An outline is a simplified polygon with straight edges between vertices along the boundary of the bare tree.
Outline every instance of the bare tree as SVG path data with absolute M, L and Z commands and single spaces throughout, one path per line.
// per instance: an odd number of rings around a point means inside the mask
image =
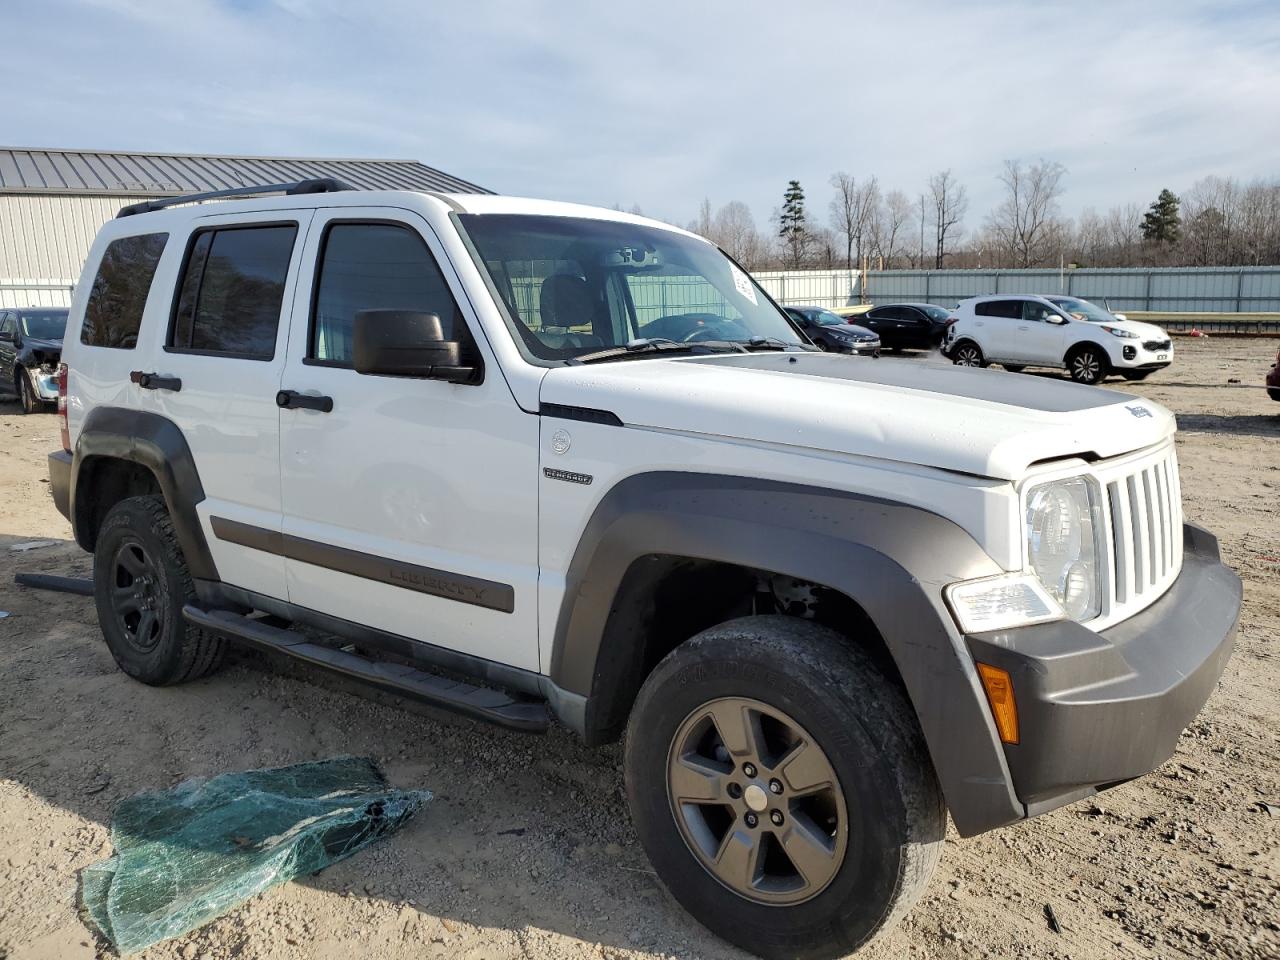
M 941 269 L 947 252 L 947 241 L 960 235 L 962 229 L 959 225 L 967 211 L 968 203 L 966 188 L 957 182 L 949 169 L 930 176 L 928 196 L 931 203 L 930 211 L 934 228 L 935 246 L 935 269 Z M 926 199 L 922 196 L 921 203 L 923 212 Z
M 699 209 L 699 215 L 697 219 L 689 222 L 687 226 L 688 231 L 710 239 L 713 228 L 713 218 L 710 200 L 704 197 Z
M 759 268 L 765 256 L 765 243 L 757 231 L 754 219 L 747 205 L 740 201 L 730 201 L 717 211 L 712 221 L 712 226 L 708 236 L 746 269 L 750 270 Z
M 830 182 L 837 192 L 830 205 L 830 219 L 836 234 L 845 241 L 845 267 L 849 269 L 861 264 L 864 241 L 868 234 L 878 206 L 880 193 L 877 179 L 873 176 L 859 185 L 854 177 L 843 172 L 832 175 Z
M 1058 222 L 1058 199 L 1062 192 L 1062 181 L 1067 169 L 1059 162 L 1042 160 L 1025 168 L 1019 160 L 1007 160 L 998 179 L 1005 185 L 1006 197 L 989 216 L 988 225 L 1007 254 L 1014 267 L 1026 268 L 1045 262 L 1056 249 L 1052 239 L 1061 235 L 1061 226 Z
M 913 204 L 901 190 L 893 190 L 888 193 L 882 206 L 880 221 L 881 225 L 882 251 L 884 258 L 885 269 L 893 269 L 896 254 L 914 215 Z

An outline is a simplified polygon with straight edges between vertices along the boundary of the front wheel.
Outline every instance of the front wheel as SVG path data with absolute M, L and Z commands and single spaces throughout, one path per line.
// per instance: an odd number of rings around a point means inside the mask
M 31 380 L 30 373 L 24 368 L 19 367 L 15 373 L 15 385 L 23 414 L 32 414 L 38 411 L 42 404 Z
M 701 632 L 668 655 L 645 681 L 629 720 L 625 758 L 626 790 L 640 839 L 661 880 L 687 911 L 719 936 L 761 957 L 815 960 L 846 955 L 906 912 L 924 888 L 940 854 L 946 824 L 941 794 L 913 712 L 899 683 L 852 640 L 812 622 L 780 615 L 737 619 Z
M 1084 346 L 1071 355 L 1067 363 L 1067 368 L 1071 379 L 1079 383 L 1092 385 L 1101 382 L 1106 376 L 1109 371 L 1109 362 L 1107 356 L 1101 349 L 1094 346 Z

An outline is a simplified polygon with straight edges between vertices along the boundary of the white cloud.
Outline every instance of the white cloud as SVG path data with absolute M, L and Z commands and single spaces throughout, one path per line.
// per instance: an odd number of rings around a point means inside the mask
M 1280 171 L 1280 21 L 1270 3 L 1106 2 L 724 3 L 483 2 L 441 5 L 313 0 L 181 0 L 158 5 L 137 0 L 21 1 L 6 13 L 7 55 L 1 66 L 5 139 L 16 144 L 259 153 L 413 157 L 503 191 L 609 204 L 618 202 L 681 221 L 692 218 L 702 197 L 745 200 L 762 224 L 793 176 L 804 182 L 816 214 L 825 214 L 828 176 L 840 169 L 916 194 L 931 171 L 951 167 L 971 193 L 970 228 L 995 201 L 1003 159 L 1049 157 L 1068 166 L 1066 210 L 1150 201 L 1163 185 L 1179 190 L 1206 173 L 1248 177 Z

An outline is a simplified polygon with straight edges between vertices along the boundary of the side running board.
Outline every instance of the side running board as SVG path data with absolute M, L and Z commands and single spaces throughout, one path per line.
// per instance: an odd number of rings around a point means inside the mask
M 247 642 L 261 649 L 291 657 L 394 694 L 518 731 L 537 733 L 545 732 L 549 725 L 549 714 L 544 702 L 516 700 L 503 691 L 450 679 L 397 663 L 374 660 L 311 642 L 303 635 L 226 610 L 206 610 L 189 604 L 184 607 L 183 618 L 196 627 Z

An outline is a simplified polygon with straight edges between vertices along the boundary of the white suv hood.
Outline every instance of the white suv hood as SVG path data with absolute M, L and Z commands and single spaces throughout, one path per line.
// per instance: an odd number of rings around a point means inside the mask
M 1173 415 L 1155 403 L 1124 394 L 1041 377 L 912 361 L 847 357 L 821 353 L 762 353 L 669 358 L 654 357 L 554 368 L 542 379 L 540 402 L 610 411 L 628 425 L 899 461 L 1006 480 L 1018 480 L 1032 463 L 1075 455 L 1107 458 L 1158 443 L 1176 430 Z

